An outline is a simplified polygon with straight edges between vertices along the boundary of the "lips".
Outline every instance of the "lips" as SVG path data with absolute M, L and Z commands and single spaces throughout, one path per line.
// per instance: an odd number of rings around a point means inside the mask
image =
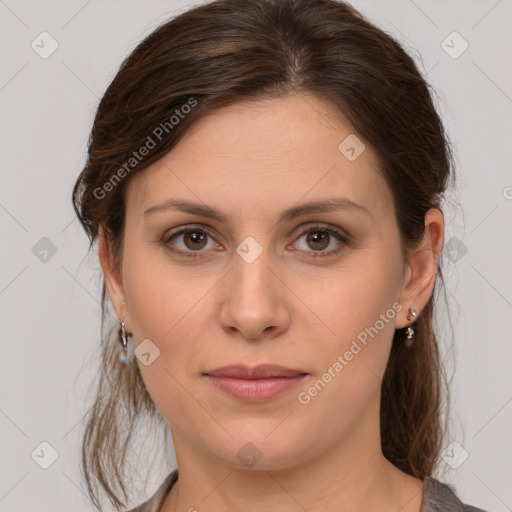
M 233 365 L 221 367 L 206 373 L 206 375 L 214 377 L 227 377 L 241 379 L 263 379 L 285 377 L 296 377 L 305 375 L 306 372 L 277 365 L 262 364 L 252 368 L 244 365 Z
M 216 369 L 204 374 L 215 387 L 231 397 L 244 402 L 254 403 L 267 401 L 285 393 L 295 387 L 306 377 L 307 373 L 303 371 L 275 365 L 259 365 L 255 367 L 250 367 L 243 365 L 232 365 Z

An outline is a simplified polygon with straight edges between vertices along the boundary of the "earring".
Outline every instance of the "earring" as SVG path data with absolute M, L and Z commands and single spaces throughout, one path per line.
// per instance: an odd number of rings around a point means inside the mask
M 125 321 L 121 322 L 121 340 L 120 340 L 124 350 L 125 355 L 127 352 L 127 336 L 125 328 L 125 323 L 123 322 Z
M 410 344 L 414 338 L 415 331 L 414 330 L 411 326 L 408 326 L 406 330 L 406 339 Z M 417 318 L 417 313 L 415 309 L 411 307 L 409 310 L 407 318 L 408 322 L 409 321 L 413 318 L 415 321 Z

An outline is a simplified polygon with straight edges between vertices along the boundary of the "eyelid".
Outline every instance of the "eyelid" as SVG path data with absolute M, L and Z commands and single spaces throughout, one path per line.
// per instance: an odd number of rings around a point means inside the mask
M 164 240 L 168 240 L 174 236 L 179 234 L 183 234 L 183 232 L 190 231 L 197 229 L 198 231 L 202 231 L 206 233 L 213 238 L 214 237 L 212 228 L 206 225 L 202 224 L 187 224 L 170 230 L 166 232 L 163 236 Z
M 337 234 L 342 238 L 346 239 L 347 243 L 350 239 L 350 237 L 348 233 L 340 228 L 324 223 L 318 222 L 317 223 L 313 222 L 314 223 L 309 223 L 298 228 L 299 230 L 299 236 L 305 233 L 315 229 Z

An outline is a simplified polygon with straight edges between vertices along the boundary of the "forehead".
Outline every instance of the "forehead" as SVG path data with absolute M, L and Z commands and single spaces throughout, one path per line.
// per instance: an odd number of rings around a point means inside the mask
M 311 95 L 296 94 L 285 98 L 245 101 L 219 109 L 197 121 L 170 152 L 145 170 L 132 176 L 127 193 L 127 205 L 140 212 L 169 197 L 176 197 L 199 201 L 218 207 L 244 206 L 255 214 L 263 208 L 267 211 L 300 202 L 301 198 L 312 200 L 335 194 L 367 205 L 374 210 L 383 212 L 392 203 L 390 192 L 378 169 L 378 159 L 372 148 L 356 135 L 350 124 L 332 103 Z M 347 158 L 346 146 L 355 148 L 357 159 Z M 354 151 L 347 154 L 353 157 Z

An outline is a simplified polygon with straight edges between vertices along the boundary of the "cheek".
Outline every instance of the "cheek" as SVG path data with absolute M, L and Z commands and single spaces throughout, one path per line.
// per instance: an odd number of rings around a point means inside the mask
M 315 359 L 314 367 L 317 373 L 299 390 L 302 394 L 297 397 L 304 418 L 313 418 L 324 425 L 323 435 L 330 439 L 336 437 L 340 431 L 350 431 L 370 407 L 377 407 L 379 403 L 379 393 L 388 358 L 394 331 L 394 319 L 401 306 L 394 302 L 396 283 L 389 277 L 393 271 L 384 272 L 383 267 L 375 265 L 371 271 L 353 271 L 336 280 L 336 286 L 332 286 L 329 293 L 312 297 L 311 310 L 323 312 L 316 333 L 322 331 L 323 335 L 317 337 L 323 341 L 317 343 L 313 352 L 310 347 L 308 351 Z
M 157 393 L 159 386 L 166 390 L 172 382 L 171 374 L 181 381 L 189 377 L 185 374 L 205 371 L 203 361 L 205 350 L 200 341 L 205 338 L 206 328 L 211 325 L 212 319 L 211 305 L 208 299 L 208 291 L 215 287 L 219 277 L 211 274 L 198 277 L 192 266 L 186 270 L 181 270 L 171 266 L 156 250 L 136 252 L 135 247 L 130 256 L 124 260 L 125 289 L 135 343 L 137 347 L 143 340 L 150 339 L 161 353 L 150 366 L 138 365 L 151 393 L 151 386 Z
M 387 332 L 394 331 L 394 322 L 389 320 L 394 318 L 396 312 L 393 306 L 398 296 L 399 270 L 396 262 L 390 261 L 386 262 L 383 258 L 374 257 L 358 257 L 358 265 L 347 266 L 343 271 L 325 276 L 313 286 L 305 280 L 297 291 L 298 296 L 307 298 L 305 301 L 313 313 L 308 316 L 315 322 L 317 332 L 322 329 L 322 335 L 328 342 L 326 346 L 342 346 L 378 322 L 378 328 Z M 380 321 L 382 314 L 387 315 L 384 327 Z
M 165 417 L 175 420 L 176 411 L 188 411 L 187 415 L 193 417 L 198 413 L 198 420 L 204 421 L 195 403 L 185 391 L 190 374 L 200 371 L 197 355 L 201 349 L 199 345 L 201 329 L 199 323 L 204 314 L 204 304 L 200 300 L 204 293 L 204 286 L 198 282 L 192 282 L 182 274 L 169 272 L 170 266 L 164 268 L 156 258 L 151 259 L 151 254 L 138 253 L 134 251 L 124 260 L 125 286 L 128 307 L 133 328 L 133 337 L 136 347 L 148 338 L 157 348 L 158 356 L 146 366 L 141 358 L 137 362 L 148 392 L 157 407 Z
M 313 415 L 333 414 L 339 422 L 352 421 L 359 416 L 372 400 L 376 399 L 388 359 L 394 332 L 394 318 L 403 307 L 395 301 L 399 292 L 401 256 L 392 249 L 386 252 L 381 245 L 358 253 L 353 264 L 347 264 L 343 271 L 329 276 L 321 283 L 317 283 L 309 294 L 307 303 L 320 319 L 309 314 L 308 319 L 314 318 L 316 338 L 323 340 L 315 344 L 314 350 L 316 375 L 314 380 L 304 389 L 303 402 L 308 402 L 306 409 Z
M 193 279 L 193 274 L 188 275 L 172 267 L 165 259 L 164 249 L 154 248 L 145 249 L 132 244 L 124 259 L 123 266 L 126 298 L 135 337 L 137 341 L 146 338 L 154 338 L 155 342 L 164 343 L 166 339 L 180 323 L 180 319 L 186 320 L 187 313 L 191 311 L 198 302 L 201 295 L 202 285 Z

